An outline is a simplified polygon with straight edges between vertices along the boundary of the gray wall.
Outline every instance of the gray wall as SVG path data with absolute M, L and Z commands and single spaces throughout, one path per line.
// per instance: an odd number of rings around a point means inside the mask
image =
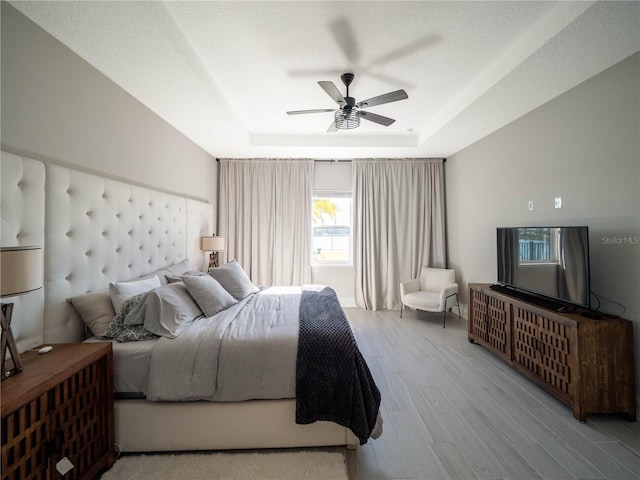
M 66 47 L 5 2 L 1 2 L 1 142 L 4 150 L 114 178 L 188 196 L 216 204 L 217 169 L 215 159 Z
M 640 385 L 640 54 L 636 54 L 452 156 L 446 161 L 449 250 L 450 266 L 455 267 L 466 304 L 468 282 L 496 282 L 496 262 L 495 227 L 500 226 L 588 225 L 590 229 L 591 290 L 603 297 L 602 311 L 621 314 L 621 308 L 606 299 L 610 299 L 627 307 L 623 317 L 634 321 L 635 339 L 636 385 Z M 555 196 L 562 196 L 563 208 L 554 209 Z M 528 211 L 529 200 L 535 201 L 535 211 Z

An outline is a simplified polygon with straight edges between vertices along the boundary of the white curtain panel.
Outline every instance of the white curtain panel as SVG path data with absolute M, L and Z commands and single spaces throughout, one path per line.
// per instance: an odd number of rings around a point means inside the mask
M 223 257 L 229 260 L 237 260 L 255 284 L 266 286 L 275 285 L 299 285 L 311 282 L 311 207 L 313 172 L 313 161 L 304 159 L 220 159 L 218 235 L 225 237 L 227 244 Z
M 357 305 L 368 310 L 389 309 L 399 309 L 401 305 L 399 283 L 410 279 L 417 278 L 423 266 L 446 267 L 444 176 L 443 159 L 381 159 L 377 160 L 356 160 L 352 161 L 353 175 L 354 222 L 355 295 Z

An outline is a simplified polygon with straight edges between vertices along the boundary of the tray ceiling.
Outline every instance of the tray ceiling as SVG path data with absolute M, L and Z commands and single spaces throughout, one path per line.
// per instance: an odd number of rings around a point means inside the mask
M 140 1 L 78 1 L 18 2 L 12 5 L 208 152 L 217 157 L 303 157 L 323 158 L 449 156 L 632 54 L 640 50 L 639 2 L 533 1 L 496 2 L 414 1 L 302 1 L 298 2 Z M 349 90 L 357 101 L 402 88 L 410 95 L 408 100 L 372 107 L 370 111 L 397 119 L 389 128 L 365 121 L 356 130 L 327 133 L 332 113 L 286 116 L 286 110 L 334 108 L 335 102 L 317 85 L 318 80 L 332 80 L 344 94 L 340 73 L 353 72 L 356 77 Z

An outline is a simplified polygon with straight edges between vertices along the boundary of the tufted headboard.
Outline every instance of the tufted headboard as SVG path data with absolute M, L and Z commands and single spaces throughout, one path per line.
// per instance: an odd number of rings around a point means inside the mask
M 3 152 L 1 158 L 0 183 L 0 246 L 44 246 L 44 223 L 45 207 L 44 202 L 45 180 L 45 165 L 38 161 L 9 154 Z M 19 296 L 2 298 L 2 303 L 14 303 L 11 327 L 20 352 L 44 342 L 43 336 L 44 290 L 40 290 Z
M 42 327 L 39 339 L 22 337 L 22 327 L 13 327 L 20 351 L 43 342 L 54 343 L 81 341 L 84 337 L 84 327 L 72 306 L 65 300 L 73 296 L 106 288 L 111 281 L 124 281 L 136 278 L 188 258 L 194 269 L 201 269 L 205 262 L 204 253 L 199 250 L 199 237 L 213 232 L 213 207 L 207 203 L 78 171 L 56 165 L 42 163 L 2 152 L 3 227 L 5 216 L 31 218 L 32 193 L 22 189 L 20 194 L 29 201 L 4 204 L 4 190 L 16 182 L 17 175 L 10 179 L 5 178 L 5 162 L 12 171 L 21 169 L 16 165 L 38 165 L 44 184 L 44 195 L 41 191 L 43 210 L 40 244 L 44 246 L 44 277 Z M 2 245 L 13 245 L 5 235 L 3 228 Z M 13 317 L 16 325 L 22 324 L 22 318 Z M 21 182 L 30 184 L 31 180 L 23 176 Z M 33 242 L 21 241 L 22 245 L 35 243 L 35 237 Z M 16 314 L 23 308 L 16 306 Z

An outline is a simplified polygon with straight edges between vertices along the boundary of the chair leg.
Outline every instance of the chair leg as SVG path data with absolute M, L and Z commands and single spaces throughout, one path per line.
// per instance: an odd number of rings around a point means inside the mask
M 459 304 L 458 295 L 459 294 L 455 293 L 450 296 L 455 296 L 456 301 L 456 305 L 458 309 L 458 315 L 460 319 L 461 317 L 461 313 Z M 443 314 L 443 328 L 446 328 L 446 320 L 447 304 L 445 301 L 445 308 Z M 447 301 L 448 299 L 450 297 L 447 297 Z
M 446 297 L 445 302 L 443 314 L 443 328 L 445 328 L 446 322 L 446 313 L 447 311 L 449 298 L 455 296 L 458 307 L 459 312 L 460 313 L 460 312 L 457 293 L 452 293 Z M 459 318 L 460 316 L 460 314 L 459 314 Z
M 404 310 L 404 305 L 402 302 L 401 307 L 400 314 L 400 318 L 402 318 L 403 308 Z

